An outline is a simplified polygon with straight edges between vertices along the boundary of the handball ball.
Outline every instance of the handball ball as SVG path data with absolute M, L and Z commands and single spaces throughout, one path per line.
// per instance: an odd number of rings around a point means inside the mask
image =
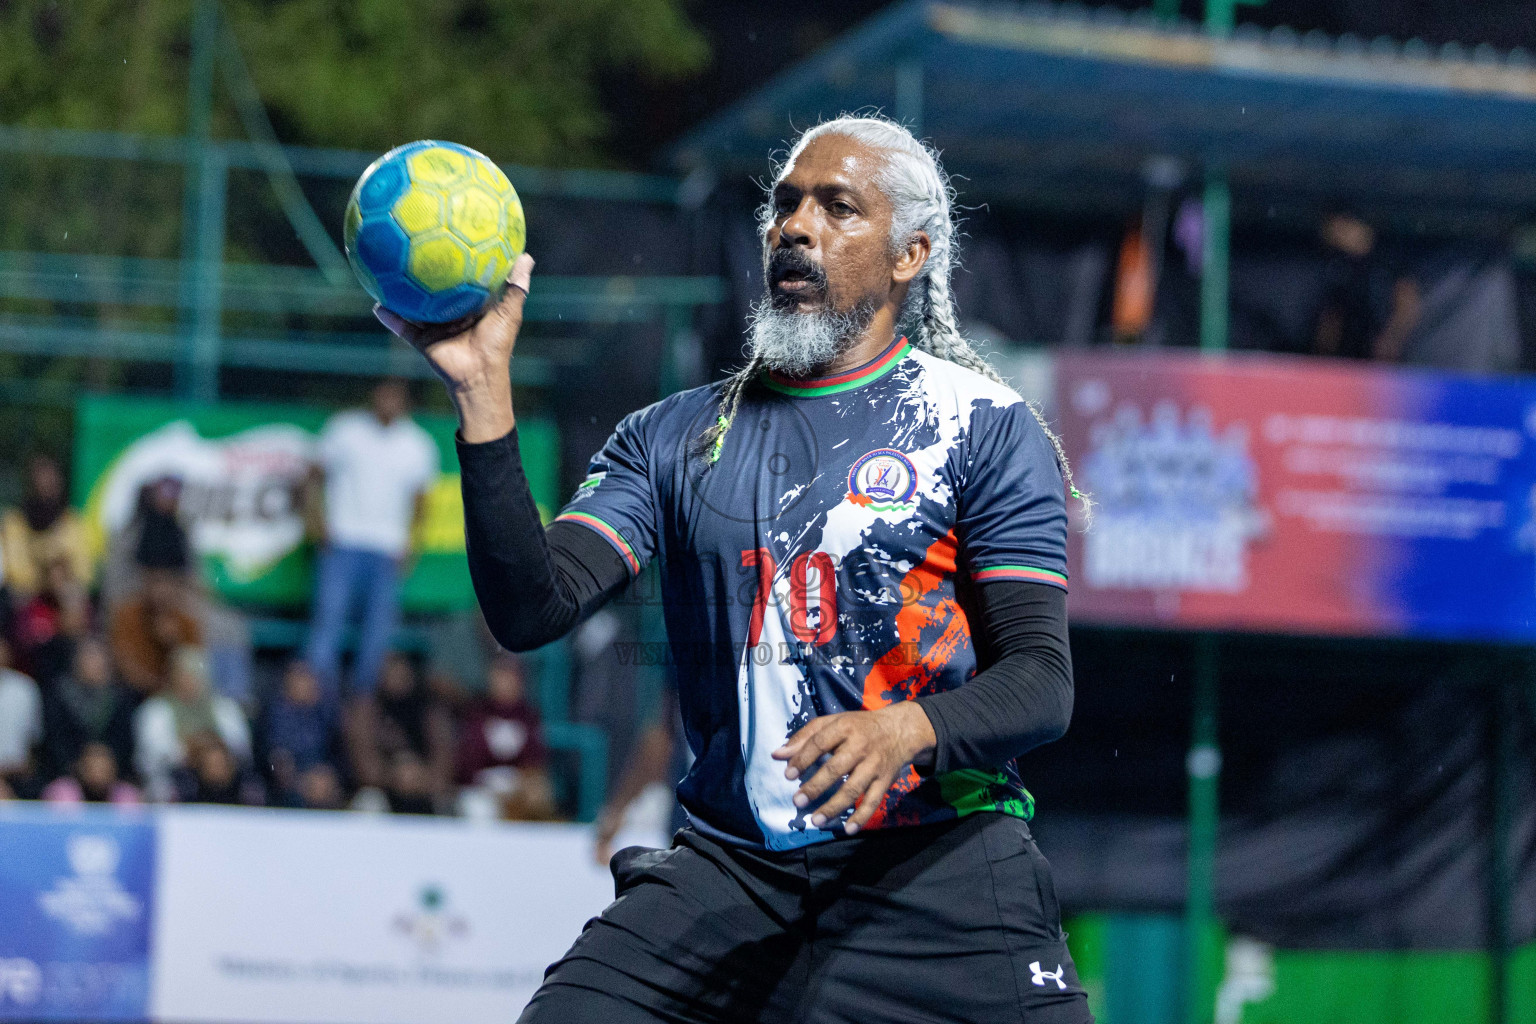
M 399 145 L 364 170 L 350 197 L 344 221 L 345 247 L 351 266 L 364 288 L 380 304 L 405 319 L 419 323 L 446 323 L 474 314 L 500 298 L 513 263 L 524 250 L 526 231 L 523 207 L 507 176 L 487 157 L 462 145 L 428 140 Z

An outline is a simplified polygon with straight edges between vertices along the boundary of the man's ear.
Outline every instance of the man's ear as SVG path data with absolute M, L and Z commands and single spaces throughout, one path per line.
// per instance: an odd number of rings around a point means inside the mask
M 910 236 L 904 249 L 899 253 L 892 271 L 893 283 L 904 284 L 908 283 L 920 273 L 931 252 L 931 241 L 925 231 L 917 231 Z

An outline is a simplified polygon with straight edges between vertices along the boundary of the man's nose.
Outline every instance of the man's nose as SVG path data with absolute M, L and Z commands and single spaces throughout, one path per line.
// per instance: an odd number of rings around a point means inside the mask
M 783 220 L 779 230 L 779 246 L 784 247 L 795 247 L 814 248 L 815 242 L 812 197 L 806 196 L 796 208 Z

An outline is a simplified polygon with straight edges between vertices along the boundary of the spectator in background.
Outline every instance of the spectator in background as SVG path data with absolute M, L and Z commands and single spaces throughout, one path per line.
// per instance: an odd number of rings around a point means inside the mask
M 92 558 L 81 521 L 68 507 L 64 475 L 57 461 L 47 455 L 36 455 L 28 463 L 26 492 L 20 508 L 7 510 L 0 518 L 0 549 L 3 553 L 7 585 L 16 601 L 26 601 L 43 589 L 48 566 L 61 562 L 72 581 L 83 588 L 90 584 L 92 576 Z
M 414 751 L 400 748 L 391 755 L 388 767 L 387 805 L 389 812 L 399 814 L 437 814 L 438 793 L 430 766 Z
M 340 810 L 345 808 L 346 803 L 340 777 L 334 765 L 327 763 L 320 763 L 299 774 L 295 790 L 282 795 L 282 803 L 286 806 L 317 810 Z
M 167 570 L 185 576 L 191 561 L 190 539 L 180 519 L 179 506 L 182 489 L 181 481 L 173 477 L 163 477 L 150 484 L 142 492 L 137 515 L 133 551 L 133 567 L 136 572 Z
M 91 742 L 83 747 L 72 767 L 71 773 L 57 778 L 42 791 L 41 799 L 52 804 L 73 805 L 84 803 L 109 803 L 122 807 L 137 806 L 142 802 L 140 793 L 135 786 L 119 778 L 118 760 L 111 747 L 103 743 Z
M 5 578 L 3 544 L 0 544 L 0 637 L 14 637 L 14 623 L 16 602 Z
M 504 653 L 494 659 L 488 672 L 486 696 L 472 705 L 461 730 L 457 774 L 460 785 L 479 787 L 494 795 L 500 803 L 503 817 L 544 820 L 554 816 L 552 790 L 547 771 L 548 754 L 538 713 L 526 699 L 525 680 L 520 663 L 512 654 Z
M 438 472 L 439 456 L 434 441 L 408 414 L 409 397 L 403 382 L 387 380 L 373 388 L 370 411 L 352 410 L 334 415 L 322 431 L 312 481 L 322 493 L 321 548 L 317 570 L 312 621 L 306 659 L 331 693 L 339 692 L 342 637 L 354 604 L 360 599 L 363 606 L 360 636 L 352 677 L 352 693 L 365 696 L 374 689 L 397 624 L 400 581 L 405 574 L 415 528 L 422 515 L 426 491 Z
M 173 770 L 172 775 L 176 801 L 186 803 L 259 806 L 265 804 L 265 790 L 260 780 L 242 758 L 236 756 L 217 733 L 210 731 L 191 736 L 186 743 L 187 751 L 186 764 Z
M 37 773 L 32 752 L 43 738 L 42 700 L 38 686 L 34 680 L 11 667 L 9 644 L 0 638 L 0 799 L 35 797 L 38 786 Z
M 186 607 L 185 579 L 180 567 L 157 565 L 144 568 L 142 589 L 125 600 L 112 615 L 110 632 L 112 652 L 124 680 L 139 693 L 146 696 L 158 693 L 166 685 L 173 652 L 184 647 L 201 645 L 202 629 Z
M 142 486 L 132 518 L 112 539 L 101 573 L 100 602 L 109 615 L 142 589 L 144 569 L 166 568 L 181 574 L 184 584 L 182 610 L 197 623 L 202 645 L 206 648 L 213 668 L 211 676 L 217 691 L 249 708 L 253 707 L 251 682 L 253 657 L 249 628 L 244 615 L 220 601 L 205 585 L 182 514 L 183 481 L 173 476 L 162 476 Z
M 1359 218 L 1347 213 L 1335 213 L 1326 218 L 1319 233 L 1323 247 L 1324 284 L 1322 301 L 1315 318 L 1314 353 L 1321 355 L 1394 362 L 1401 360 L 1407 340 L 1419 320 L 1423 300 L 1416 280 L 1391 264 L 1378 253 L 1375 229 Z
M 213 733 L 241 762 L 250 760 L 252 736 L 243 713 L 236 702 L 211 692 L 208 679 L 208 664 L 205 652 L 199 647 L 185 646 L 174 651 L 166 691 L 145 701 L 134 715 L 136 765 L 150 799 L 158 802 L 174 799 L 176 792 L 173 775 L 176 769 L 187 767 L 191 739 Z
M 104 745 L 114 756 L 114 771 L 133 762 L 133 716 L 137 703 L 135 695 L 115 680 L 108 650 L 100 638 L 87 635 L 76 645 L 72 669 L 58 680 L 44 702 L 44 749 L 46 770 L 52 777 L 70 771 L 90 744 Z
M 434 799 L 447 800 L 452 790 L 454 754 L 454 727 L 450 714 L 422 683 L 409 659 L 396 651 L 386 656 L 377 691 L 369 699 L 353 702 L 346 713 L 346 742 L 355 780 L 363 787 L 392 790 L 402 771 L 414 782 L 415 767 L 398 768 L 399 754 L 409 753 L 426 773 L 427 787 Z
M 76 642 L 89 630 L 91 618 L 90 600 L 84 585 L 76 579 L 71 569 L 61 558 L 44 569 L 43 585 L 17 610 L 13 623 L 18 664 L 35 678 L 46 694 L 57 678 L 72 664 Z
M 99 595 L 103 608 L 109 613 L 142 588 L 140 557 L 147 554 L 154 561 L 175 561 L 176 549 L 186 541 L 178 515 L 182 482 L 173 476 L 162 476 L 143 485 L 140 489 L 132 516 L 110 539 L 100 573 Z
M 287 666 L 281 690 L 268 707 L 264 725 L 264 738 L 275 791 L 285 803 L 308 806 L 308 800 L 302 797 L 306 776 L 317 767 L 329 768 L 333 777 L 337 735 L 335 703 L 324 694 L 316 676 L 303 660 L 294 660 Z

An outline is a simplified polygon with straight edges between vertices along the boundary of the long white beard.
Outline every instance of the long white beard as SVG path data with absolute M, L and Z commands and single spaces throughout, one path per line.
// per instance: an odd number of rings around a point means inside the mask
M 847 312 L 823 308 L 808 312 L 777 308 L 766 299 L 754 307 L 751 314 L 751 353 L 769 368 L 791 376 L 801 377 L 827 365 L 854 346 L 873 318 L 877 306 L 863 302 Z

